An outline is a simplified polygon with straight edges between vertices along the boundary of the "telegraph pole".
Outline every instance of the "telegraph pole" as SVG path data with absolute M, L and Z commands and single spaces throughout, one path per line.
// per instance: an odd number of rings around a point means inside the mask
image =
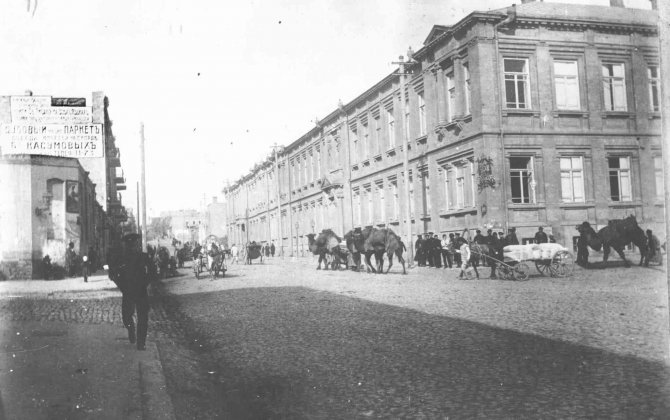
M 281 205 L 281 194 L 279 168 L 278 158 L 278 154 L 277 150 L 281 147 L 276 143 L 272 146 L 274 154 L 276 183 L 277 210 L 278 231 L 279 243 L 279 254 L 282 258 L 284 256 L 283 249 L 283 232 L 282 228 Z
M 670 45 L 670 6 L 667 1 L 663 0 L 656 3 L 658 9 L 659 19 L 659 47 L 661 87 L 661 105 L 662 127 L 662 159 L 664 170 L 664 188 L 666 232 L 666 242 L 670 235 L 670 223 L 668 223 L 668 211 L 670 203 L 670 94 L 670 67 L 669 63 Z M 666 254 L 666 264 L 670 263 L 670 254 Z M 670 287 L 670 277 L 668 277 L 668 284 Z
M 146 193 L 145 150 L 145 146 L 144 125 L 142 121 L 140 124 L 140 137 L 141 145 L 140 149 L 141 155 L 141 187 L 140 191 L 141 201 L 141 213 L 142 235 L 142 248 L 145 252 L 147 248 L 147 232 L 146 209 Z
M 412 225 L 410 199 L 411 201 L 410 189 L 409 166 L 409 157 L 408 148 L 409 150 L 408 126 L 409 122 L 407 105 L 405 96 L 406 82 L 406 78 L 408 74 L 407 69 L 413 62 L 411 48 L 408 51 L 408 59 L 406 62 L 403 56 L 399 56 L 399 61 L 392 63 L 399 65 L 399 70 L 401 98 L 401 106 L 403 123 L 403 169 L 405 176 L 405 213 L 406 217 L 405 234 L 405 240 L 407 252 L 407 258 L 409 266 L 413 265 L 413 260 L 414 253 L 412 243 Z

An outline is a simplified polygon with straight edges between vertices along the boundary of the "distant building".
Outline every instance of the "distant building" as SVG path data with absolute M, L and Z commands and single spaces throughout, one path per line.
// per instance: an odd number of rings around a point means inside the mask
M 264 242 L 281 238 L 287 255 L 306 251 L 306 234 L 330 228 L 341 235 L 353 227 L 390 227 L 405 238 L 406 224 L 410 222 L 412 234 L 458 232 L 474 228 L 501 230 L 515 227 L 520 241 L 530 241 L 541 225 L 561 243 L 570 247 L 577 234 L 574 226 L 586 220 L 600 228 L 609 220 L 635 215 L 640 224 L 659 232 L 664 225 L 658 33 L 656 11 L 624 8 L 621 1 L 613 1 L 609 7 L 525 1 L 520 5 L 499 10 L 473 12 L 452 26 L 435 25 L 409 65 L 405 96 L 400 93 L 400 72 L 395 71 L 319 121 L 314 128 L 286 146 L 279 155 L 279 174 L 275 172 L 274 159 L 267 159 L 224 191 L 228 205 L 228 232 L 233 242 L 252 240 Z M 409 139 L 409 173 L 403 171 L 403 136 Z M 404 210 L 409 195 L 409 214 Z
M 223 237 L 227 235 L 226 226 L 226 204 L 223 202 L 219 202 L 217 197 L 215 195 L 207 206 L 207 225 L 206 229 L 207 235 L 214 235 L 218 237 Z
M 120 166 L 119 156 L 107 111 L 108 101 L 102 92 L 94 92 L 90 98 L 56 98 L 48 96 L 0 96 L 0 192 L 3 198 L 0 205 L 0 277 L 15 279 L 42 278 L 42 259 L 48 254 L 52 263 L 64 266 L 66 248 L 71 241 L 79 258 L 93 250 L 103 263 L 111 242 L 121 236 L 120 224 L 127 219 L 118 191 L 125 189 L 123 174 L 119 172 Z

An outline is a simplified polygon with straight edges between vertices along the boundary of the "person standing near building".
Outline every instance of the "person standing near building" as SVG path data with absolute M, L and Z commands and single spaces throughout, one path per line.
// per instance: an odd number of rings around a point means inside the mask
M 424 251 L 425 253 L 424 245 L 424 241 L 421 234 L 419 234 L 415 243 L 415 249 L 416 251 L 415 260 L 420 268 L 421 267 L 425 266 L 425 258 Z
M 442 264 L 441 242 L 438 234 L 434 234 L 431 240 L 433 245 L 432 249 L 432 253 L 433 265 L 437 268 L 441 268 Z
M 270 246 L 270 253 L 272 258 L 274 258 L 276 250 L 276 248 L 273 240 Z
M 148 315 L 150 307 L 147 288 L 150 282 L 156 279 L 156 268 L 147 254 L 142 252 L 140 235 L 132 233 L 123 237 L 121 251 L 117 251 L 110 261 L 110 268 L 109 275 L 119 288 L 122 294 L 122 318 L 124 325 L 127 329 L 129 341 L 136 344 L 138 350 L 145 350 L 146 340 L 148 329 Z M 137 329 L 136 331 L 134 318 L 135 312 L 137 317 Z
M 453 239 L 454 247 L 454 264 L 459 268 L 462 264 L 462 256 L 459 250 L 461 245 L 461 239 L 460 233 L 455 233 L 455 235 Z
M 660 242 L 658 238 L 653 234 L 652 230 L 648 229 L 646 230 L 647 242 L 647 254 L 643 258 L 644 265 L 648 267 L 650 259 L 656 261 L 654 262 L 662 263 L 662 259 L 660 257 Z
M 440 243 L 441 254 L 443 262 L 443 268 L 446 269 L 447 267 L 452 268 L 453 263 L 451 255 L 449 252 L 449 240 L 446 234 L 442 234 L 442 239 Z
M 576 263 L 581 266 L 586 268 L 589 265 L 588 260 L 589 255 L 587 239 L 587 235 L 585 229 L 576 229 L 581 233 L 577 241 L 577 254 Z M 585 222 L 581 225 L 583 226 L 588 224 L 588 222 Z
M 239 264 L 239 249 L 236 244 L 233 244 L 231 248 L 231 265 L 236 263 Z
M 513 228 L 510 228 L 506 237 L 505 238 L 505 245 L 519 245 L 519 243 L 518 239 L 516 235 L 516 228 L 512 227 Z
M 76 253 L 74 249 L 74 242 L 70 241 L 66 250 L 65 257 L 65 266 L 66 272 L 68 277 L 74 277 L 76 269 Z
M 538 230 L 535 235 L 535 243 L 540 244 L 544 243 L 548 243 L 548 239 L 547 234 L 543 231 L 543 227 L 539 227 Z

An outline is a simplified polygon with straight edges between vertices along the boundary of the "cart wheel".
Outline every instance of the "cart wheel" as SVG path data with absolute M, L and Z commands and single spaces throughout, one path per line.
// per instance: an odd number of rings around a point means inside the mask
M 555 255 L 551 261 L 550 268 L 551 275 L 555 277 L 566 277 L 571 276 L 574 269 L 574 259 L 572 255 L 567 251 L 558 251 Z
M 514 266 L 513 272 L 512 274 L 514 279 L 516 280 L 523 281 L 528 279 L 529 277 L 529 273 L 530 269 L 528 265 L 524 262 L 520 262 Z
M 504 265 L 500 265 L 499 268 L 500 266 L 499 272 L 501 273 L 501 277 L 505 280 L 513 280 L 514 278 L 513 272 L 513 268 L 506 264 Z
M 535 266 L 539 273 L 544 276 L 551 275 L 550 264 L 551 266 L 551 260 L 545 259 L 541 260 L 539 260 L 535 261 Z

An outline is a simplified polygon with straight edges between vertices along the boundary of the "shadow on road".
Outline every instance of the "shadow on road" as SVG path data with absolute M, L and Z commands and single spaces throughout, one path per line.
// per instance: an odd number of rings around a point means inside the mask
M 557 418 L 663 418 L 670 410 L 670 372 L 664 363 L 615 354 L 598 349 L 466 321 L 299 287 L 240 289 L 176 296 L 161 292 L 164 314 L 177 324 L 183 335 L 178 342 L 189 348 L 189 358 L 197 359 L 197 366 L 185 373 L 182 358 L 170 357 L 174 337 L 159 343 L 169 389 L 179 417 L 193 415 L 192 409 L 201 405 L 202 415 L 214 413 L 233 418 Z

